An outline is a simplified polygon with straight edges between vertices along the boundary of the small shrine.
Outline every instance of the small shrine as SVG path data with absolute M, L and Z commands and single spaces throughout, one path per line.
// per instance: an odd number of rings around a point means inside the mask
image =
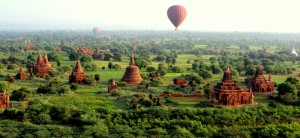
M 24 80 L 26 80 L 28 78 L 26 74 L 25 72 L 24 74 L 22 67 L 20 67 L 20 72 L 17 76 L 17 79 Z
M 11 75 L 7 75 L 6 81 L 10 83 L 14 83 L 14 79 Z
M 80 60 L 78 59 L 75 67 L 69 77 L 69 83 L 73 83 L 84 84 L 84 80 L 86 76 L 83 70 L 82 69 L 80 62 Z
M 155 78 L 159 77 L 159 73 L 157 72 L 150 72 L 148 76 L 150 77 L 148 78 Z
M 9 95 L 4 89 L 4 92 L 2 93 L 0 93 L 0 108 L 5 108 L 12 107 L 12 105 L 9 100 Z
M 92 54 L 93 59 L 102 59 L 103 55 L 100 51 L 99 48 L 96 48 L 96 50 L 93 54 L 93 56 Z
M 263 75 L 263 70 L 261 66 L 259 65 L 257 68 L 256 72 L 252 79 L 250 80 L 252 81 L 249 81 L 248 85 L 253 91 L 260 92 L 273 92 L 274 90 L 274 82 L 272 80 L 271 74 L 269 74 L 269 76 L 268 80 L 265 79 Z
M 252 104 L 254 99 L 253 93 L 251 89 L 249 91 L 241 88 L 238 85 L 232 78 L 232 75 L 230 70 L 228 66 L 226 70 L 224 73 L 223 78 L 221 83 L 217 83 L 214 87 L 212 94 L 212 97 L 216 99 L 220 105 L 233 106 L 235 106 L 247 104 Z
M 82 45 L 81 47 L 77 47 L 75 50 L 75 52 L 79 52 L 85 55 L 93 55 L 94 52 L 93 49 L 90 49 L 85 46 L 87 45 Z
M 176 85 L 182 85 L 186 83 L 187 81 L 187 79 L 185 78 L 180 77 L 182 78 L 177 78 L 173 79 L 173 83 Z
M 113 78 L 111 82 L 108 86 L 108 92 L 113 92 L 111 91 L 119 90 L 119 88 L 114 79 Z
M 125 81 L 126 83 L 130 85 L 134 85 L 136 86 L 140 84 L 143 80 L 139 72 L 139 68 L 135 65 L 134 58 L 133 54 L 131 58 L 130 64 L 126 69 L 126 71 L 121 80 L 121 81 Z
M 46 53 L 44 56 L 44 58 L 42 58 L 41 54 L 39 54 L 37 59 L 38 60 L 34 62 L 33 71 L 34 74 L 38 77 L 46 77 L 48 75 L 48 71 L 51 70 L 52 70 L 52 65 L 49 63 L 48 58 Z

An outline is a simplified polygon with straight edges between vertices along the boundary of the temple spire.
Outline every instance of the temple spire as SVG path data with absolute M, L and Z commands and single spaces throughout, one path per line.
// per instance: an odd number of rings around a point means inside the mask
M 80 60 L 78 58 L 74 71 L 79 72 L 83 72 L 80 62 Z
M 256 74 L 256 76 L 259 75 L 263 75 L 263 70 L 260 64 L 257 68 L 255 76 Z
M 132 53 L 130 64 L 130 66 L 135 66 L 134 55 Z
M 269 76 L 268 81 L 272 81 L 272 77 L 270 73 Z
M 39 63 L 43 62 L 43 59 L 40 53 L 39 54 L 37 59 L 37 63 Z
M 111 84 L 113 86 L 117 85 L 116 84 L 115 79 L 113 77 Z
M 44 64 L 48 64 L 49 63 L 48 58 L 46 52 L 44 55 Z
M 229 66 L 227 66 L 226 71 L 224 73 L 222 81 L 223 82 L 233 83 L 232 75 L 230 70 Z

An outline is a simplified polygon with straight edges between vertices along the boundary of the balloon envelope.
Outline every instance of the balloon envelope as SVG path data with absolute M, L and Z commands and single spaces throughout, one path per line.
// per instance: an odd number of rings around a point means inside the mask
M 99 33 L 100 31 L 101 30 L 97 27 L 94 27 L 93 30 L 93 32 L 95 35 Z
M 177 29 L 184 20 L 185 19 L 187 15 L 187 11 L 186 11 L 185 7 L 184 7 L 180 5 L 174 5 L 170 7 L 169 7 L 167 11 L 167 14 L 169 19 L 176 28 L 175 30 L 177 30 Z

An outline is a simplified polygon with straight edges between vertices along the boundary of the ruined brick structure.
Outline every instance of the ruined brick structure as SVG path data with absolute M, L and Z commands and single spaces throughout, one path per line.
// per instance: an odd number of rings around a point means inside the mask
M 273 92 L 274 90 L 274 82 L 272 81 L 271 74 L 269 74 L 269 78 L 270 79 L 266 80 L 263 75 L 263 70 L 261 66 L 259 65 L 257 68 L 256 72 L 251 81 L 249 81 L 248 85 L 253 91 L 260 92 Z
M 93 54 L 93 56 L 92 54 L 93 59 L 102 59 L 103 55 L 100 51 L 99 48 L 96 48 L 96 50 Z
M 17 75 L 18 78 L 16 79 L 25 80 L 28 78 L 26 74 L 26 73 L 23 72 L 22 67 L 20 67 L 20 72 L 18 76 Z
M 69 83 L 74 83 L 83 84 L 84 82 L 84 80 L 86 76 L 82 69 L 80 62 L 80 60 L 78 59 L 75 67 L 69 77 Z
M 173 83 L 176 85 L 184 85 L 187 81 L 187 79 L 185 78 L 175 78 L 174 80 L 173 78 Z
M 223 105 L 230 106 L 234 106 L 246 104 L 252 104 L 254 99 L 252 90 L 251 89 L 248 91 L 239 87 L 237 83 L 233 81 L 231 72 L 228 66 L 226 70 L 224 73 L 223 78 L 221 83 L 217 83 L 214 87 L 212 94 L 212 97 L 218 100 L 218 104 Z
M 155 78 L 159 77 L 159 73 L 157 72 L 151 72 L 151 74 L 150 72 L 148 76 L 151 78 Z
M 27 49 L 31 51 L 34 50 L 34 47 L 30 40 L 29 40 L 25 41 L 25 42 Z
M 79 52 L 85 55 L 89 55 L 92 56 L 94 52 L 93 49 L 89 49 L 85 46 L 87 45 L 82 45 L 81 47 L 77 47 L 75 50 L 75 52 Z
M 33 68 L 30 68 L 29 70 L 30 76 L 28 77 L 33 78 L 34 78 Z
M 121 78 L 121 81 L 125 81 L 127 84 L 132 85 L 136 85 L 136 86 L 140 84 L 143 80 L 139 72 L 139 68 L 135 65 L 134 58 L 134 56 L 132 55 L 130 63 L 130 67 L 129 65 L 126 69 L 125 75 L 124 73 L 122 80 Z
M 10 83 L 14 83 L 14 78 L 9 75 L 8 75 L 6 79 L 6 81 Z
M 41 54 L 39 54 L 37 59 L 38 60 L 34 62 L 33 71 L 34 74 L 38 77 L 46 77 L 48 75 L 48 71 L 52 69 L 52 65 L 49 63 L 48 58 L 46 53 L 44 56 L 44 58 L 42 58 Z
M 57 47 L 55 48 L 56 52 L 62 52 L 62 48 L 61 47 Z
M 10 94 L 6 93 L 5 89 L 3 93 L 0 93 L 0 108 L 5 108 L 12 107 L 12 105 L 9 100 L 9 95 Z
M 108 92 L 111 92 L 115 90 L 119 90 L 119 88 L 114 79 L 113 78 L 111 82 L 108 86 Z

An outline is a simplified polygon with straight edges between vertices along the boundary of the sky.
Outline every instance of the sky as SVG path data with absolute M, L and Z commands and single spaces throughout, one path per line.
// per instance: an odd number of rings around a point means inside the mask
M 167 9 L 173 5 L 181 5 L 185 7 L 187 11 L 187 16 L 183 23 L 180 25 L 179 30 L 190 31 L 231 31 L 254 32 L 291 32 L 296 33 L 300 32 L 300 0 L 0 0 L 0 30 L 16 30 L 23 29 L 28 30 L 33 29 L 37 30 L 50 29 L 63 29 L 82 30 L 91 29 L 98 26 L 101 30 L 174 30 L 175 28 L 169 20 L 167 16 Z

